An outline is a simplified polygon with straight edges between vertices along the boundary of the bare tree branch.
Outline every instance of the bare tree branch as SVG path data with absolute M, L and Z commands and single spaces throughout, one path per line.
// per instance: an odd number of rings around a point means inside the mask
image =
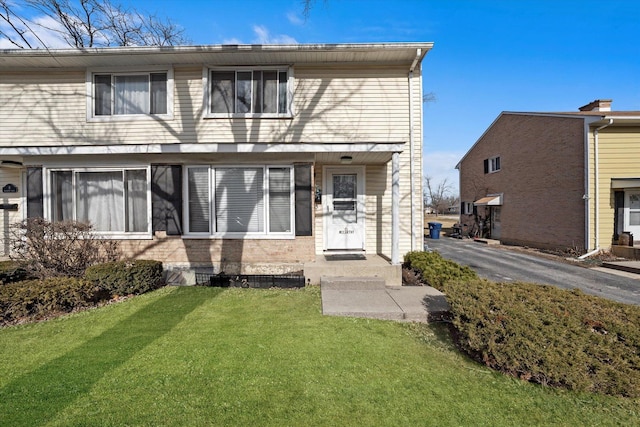
M 423 94 L 423 103 L 437 102 L 437 98 L 434 92 L 428 92 L 430 93 Z
M 42 19 L 36 23 L 18 15 L 10 6 L 8 0 L 0 0 L 0 20 L 7 24 L 10 31 L 0 29 L 0 35 L 18 48 L 34 48 L 29 41 L 28 35 L 30 34 L 39 39 L 45 48 L 47 47 L 28 23 L 39 26 L 41 29 L 58 34 L 70 46 L 79 48 L 117 46 L 169 46 L 189 43 L 182 28 L 168 19 L 162 19 L 107 0 L 25 0 L 23 4 L 56 22 L 61 26 L 45 24 Z
M 452 195 L 451 194 L 452 187 L 447 178 L 444 179 L 438 183 L 434 183 L 430 176 L 424 176 L 424 205 L 433 209 L 436 215 L 444 212 L 450 205 Z
M 27 48 L 33 48 L 26 37 L 27 30 L 20 28 L 17 23 L 13 21 L 14 16 L 17 21 L 19 21 L 25 28 L 29 28 L 24 21 L 18 16 L 14 14 L 5 0 L 0 0 L 0 19 L 5 22 L 18 38 L 20 41 L 16 41 L 15 37 L 0 28 L 0 36 L 4 37 L 11 43 L 17 47 L 22 49 Z

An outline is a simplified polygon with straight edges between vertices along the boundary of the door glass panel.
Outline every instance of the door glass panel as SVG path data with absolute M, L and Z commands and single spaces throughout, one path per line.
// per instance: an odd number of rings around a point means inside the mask
M 333 175 L 333 199 L 356 199 L 356 175 L 355 174 L 351 175 Z

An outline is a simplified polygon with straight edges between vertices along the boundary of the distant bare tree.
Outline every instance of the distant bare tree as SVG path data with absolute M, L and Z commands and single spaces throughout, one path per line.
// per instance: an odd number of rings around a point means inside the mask
M 0 0 L 0 22 L 5 21 L 4 29 L 0 26 L 0 35 L 19 48 L 27 48 L 48 47 L 39 35 L 39 31 L 45 31 L 59 35 L 69 46 L 80 48 L 116 46 L 165 46 L 185 44 L 189 42 L 184 34 L 184 30 L 176 24 L 167 19 L 161 19 L 154 15 L 149 15 L 108 0 L 23 0 L 17 8 L 16 3 L 6 0 Z M 46 20 L 39 19 L 36 23 L 17 13 L 29 8 L 50 19 L 58 25 L 46 24 Z M 38 40 L 41 45 L 34 45 L 33 39 Z
M 423 103 L 437 102 L 437 97 L 435 93 L 434 92 L 431 92 L 423 94 Z
M 447 178 L 445 178 L 438 183 L 433 182 L 433 179 L 429 176 L 424 176 L 424 203 L 425 207 L 430 207 L 434 212 L 437 215 L 444 212 L 450 205 L 452 194 L 451 195 L 452 187 Z

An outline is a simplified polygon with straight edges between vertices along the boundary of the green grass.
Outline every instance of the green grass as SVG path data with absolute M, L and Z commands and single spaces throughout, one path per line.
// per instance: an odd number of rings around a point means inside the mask
M 176 426 L 233 425 L 270 426 L 455 425 L 637 425 L 639 401 L 576 393 L 541 387 L 500 375 L 466 359 L 452 345 L 443 326 L 423 326 L 382 321 L 321 316 L 319 289 L 313 288 L 296 291 L 199 288 L 165 288 L 127 301 L 42 323 L 0 329 L 0 426 L 119 426 L 123 425 Z

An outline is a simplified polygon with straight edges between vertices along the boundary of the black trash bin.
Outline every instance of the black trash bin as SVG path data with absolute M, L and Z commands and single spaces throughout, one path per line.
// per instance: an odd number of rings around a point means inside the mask
M 431 239 L 439 239 L 442 226 L 442 224 L 437 222 L 430 222 L 428 223 L 429 229 L 429 234 Z

